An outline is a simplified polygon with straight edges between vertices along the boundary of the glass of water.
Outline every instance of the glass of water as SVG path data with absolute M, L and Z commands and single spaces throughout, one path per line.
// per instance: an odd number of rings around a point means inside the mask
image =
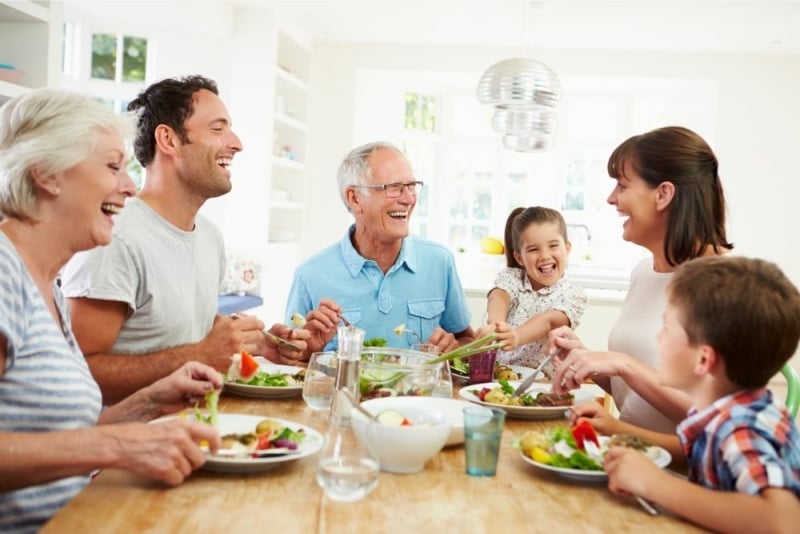
M 329 410 L 334 392 L 337 369 L 337 352 L 317 352 L 312 354 L 309 360 L 303 383 L 302 395 L 304 400 L 309 407 L 315 410 Z
M 501 409 L 482 406 L 471 406 L 463 408 L 464 418 L 464 425 L 466 468 L 466 473 L 471 476 L 495 476 L 505 416 L 505 412 Z

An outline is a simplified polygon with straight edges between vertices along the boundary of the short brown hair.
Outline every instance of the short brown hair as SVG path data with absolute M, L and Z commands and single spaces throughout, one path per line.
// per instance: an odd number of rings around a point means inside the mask
M 678 308 L 682 323 L 691 344 L 707 344 L 714 348 L 724 361 L 729 380 L 741 388 L 749 389 L 763 387 L 793 355 L 800 339 L 800 292 L 775 264 L 764 260 L 741 257 L 712 256 L 692 260 L 679 267 L 668 288 L 669 302 Z

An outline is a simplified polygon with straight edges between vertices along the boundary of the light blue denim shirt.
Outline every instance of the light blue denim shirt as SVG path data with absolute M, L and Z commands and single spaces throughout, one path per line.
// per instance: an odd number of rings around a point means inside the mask
M 344 317 L 354 325 L 365 330 L 365 340 L 381 336 L 388 341 L 388 346 L 407 348 L 418 341 L 410 332 L 397 337 L 393 330 L 401 324 L 418 333 L 425 342 L 437 326 L 456 335 L 470 326 L 470 314 L 452 253 L 440 244 L 414 236 L 405 237 L 396 263 L 384 274 L 375 261 L 365 259 L 353 247 L 350 237 L 354 229 L 354 224 L 348 230 L 342 240 L 326 248 L 306 261 L 296 269 L 286 308 L 287 325 L 293 313 L 305 314 L 318 306 L 322 298 L 331 299 L 342 307 Z M 336 350 L 338 338 L 334 337 L 324 350 Z

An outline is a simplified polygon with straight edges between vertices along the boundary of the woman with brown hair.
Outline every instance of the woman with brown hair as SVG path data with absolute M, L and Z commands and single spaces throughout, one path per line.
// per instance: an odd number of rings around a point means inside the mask
M 725 233 L 725 200 L 718 173 L 718 162 L 711 148 L 699 135 L 684 127 L 664 127 L 628 139 L 615 149 L 608 160 L 608 173 L 617 183 L 607 200 L 625 219 L 623 223 L 623 239 L 647 248 L 653 255 L 636 266 L 631 274 L 630 285 L 619 318 L 609 334 L 608 353 L 587 350 L 570 328 L 564 327 L 553 330 L 550 335 L 551 343 L 563 351 L 554 378 L 555 389 L 559 391 L 574 388 L 590 377 L 613 396 L 622 421 L 653 431 L 674 433 L 676 422 L 684 418 L 690 405 L 689 396 L 658 384 L 655 368 L 659 363 L 656 339 L 666 301 L 666 288 L 678 266 L 692 258 L 722 254 L 733 248 Z M 587 404 L 573 408 L 573 417 L 589 417 L 600 432 L 609 433 L 612 426 L 618 431 L 618 424 L 598 405 Z

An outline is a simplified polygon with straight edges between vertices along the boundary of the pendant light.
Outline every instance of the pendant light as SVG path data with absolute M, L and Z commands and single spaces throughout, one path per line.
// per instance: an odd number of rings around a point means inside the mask
M 495 63 L 484 72 L 479 81 L 476 92 L 479 102 L 493 106 L 495 110 L 492 122 L 494 130 L 504 134 L 503 145 L 509 149 L 522 152 L 529 152 L 547 150 L 553 145 L 553 136 L 557 123 L 556 106 L 561 98 L 562 90 L 559 78 L 551 68 L 536 60 L 524 57 L 515 57 Z

